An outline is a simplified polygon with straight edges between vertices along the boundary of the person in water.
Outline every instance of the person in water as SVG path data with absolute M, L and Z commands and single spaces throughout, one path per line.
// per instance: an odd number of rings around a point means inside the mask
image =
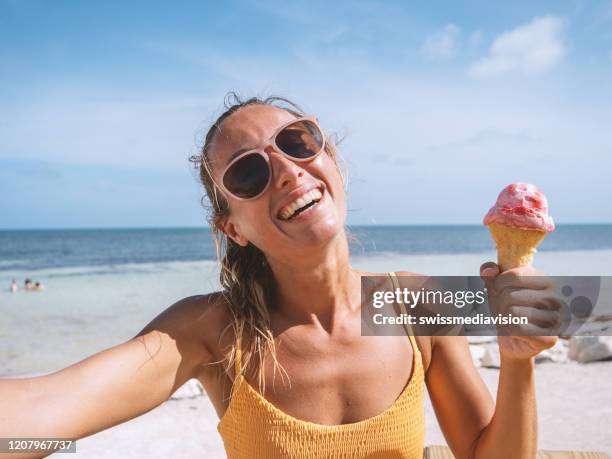
M 537 422 L 533 356 L 555 344 L 555 336 L 499 336 L 501 367 L 495 404 L 473 363 L 465 337 L 415 336 L 407 328 L 405 336 L 361 336 L 361 276 L 377 274 L 360 271 L 350 264 L 346 226 L 347 200 L 335 146 L 315 117 L 305 114 L 294 104 L 281 98 L 239 100 L 236 96 L 208 132 L 202 152 L 194 158 L 210 202 L 211 224 L 218 245 L 221 291 L 182 299 L 157 316 L 134 338 L 55 373 L 37 378 L 0 380 L 1 436 L 81 438 L 134 418 L 160 405 L 191 377 L 200 380 L 220 418 L 218 428 L 229 458 L 422 458 L 425 432 L 423 398 L 426 386 L 443 433 L 456 458 L 533 458 L 537 447 Z M 489 299 L 502 309 L 520 305 L 525 315 L 546 299 L 553 285 L 549 278 L 528 267 L 503 272 L 491 261 L 480 267 L 488 287 Z M 414 276 L 414 272 L 380 273 L 388 277 L 390 285 L 396 285 L 397 276 Z

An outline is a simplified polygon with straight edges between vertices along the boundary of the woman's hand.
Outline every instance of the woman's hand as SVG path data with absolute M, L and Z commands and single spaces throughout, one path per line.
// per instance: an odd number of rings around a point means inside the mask
M 561 303 L 556 293 L 552 279 L 530 267 L 515 268 L 501 273 L 498 265 L 492 262 L 481 265 L 480 274 L 486 284 L 492 316 L 499 314 L 506 315 L 511 314 L 516 317 L 524 317 L 528 318 L 528 324 L 498 327 L 498 340 L 501 358 L 513 360 L 528 360 L 542 351 L 555 345 L 561 321 Z

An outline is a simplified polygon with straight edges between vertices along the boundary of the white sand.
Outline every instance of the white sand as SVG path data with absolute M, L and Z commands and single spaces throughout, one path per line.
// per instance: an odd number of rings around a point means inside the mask
M 367 257 L 357 257 L 352 260 L 353 264 L 360 268 L 374 272 L 384 272 L 392 270 L 417 272 L 428 275 L 449 276 L 479 276 L 479 268 L 482 263 L 489 261 L 496 261 L 496 256 L 494 252 L 480 254 L 436 255 L 386 255 Z M 574 275 L 599 276 L 612 276 L 612 250 L 604 250 L 600 251 L 538 252 L 534 263 L 537 269 L 549 275 L 559 276 Z
M 544 363 L 537 366 L 536 377 L 540 432 L 540 449 L 598 450 L 612 454 L 612 391 L 609 386 L 612 373 L 612 361 L 582 365 L 576 363 L 560 364 Z M 104 458 L 141 458 L 146 457 L 201 458 L 216 459 L 225 457 L 223 446 L 216 429 L 218 418 L 212 406 L 206 397 L 168 401 L 156 409 L 134 420 L 77 442 L 77 455 L 93 459 Z M 426 405 L 426 444 L 446 444 L 428 399 Z M 499 370 L 480 369 L 480 373 L 494 396 L 497 386 Z

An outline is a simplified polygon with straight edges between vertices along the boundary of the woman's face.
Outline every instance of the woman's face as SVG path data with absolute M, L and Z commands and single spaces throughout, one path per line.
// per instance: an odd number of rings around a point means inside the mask
M 279 127 L 295 118 L 291 113 L 275 107 L 254 105 L 242 108 L 223 121 L 218 132 L 214 137 L 209 150 L 209 159 L 217 184 L 221 181 L 221 173 L 237 151 L 245 149 L 263 149 L 269 155 L 271 171 L 271 181 L 267 190 L 260 196 L 251 200 L 240 200 L 225 193 L 230 209 L 228 218 L 218 223 L 222 230 L 237 243 L 244 246 L 251 242 L 269 257 L 282 256 L 282 251 L 296 250 L 296 244 L 306 247 L 322 246 L 343 230 L 346 217 L 346 204 L 342 178 L 333 160 L 324 152 L 309 162 L 294 162 L 266 143 Z M 288 212 L 294 208 L 291 204 L 315 188 L 323 195 L 319 201 L 304 211 L 287 219 Z

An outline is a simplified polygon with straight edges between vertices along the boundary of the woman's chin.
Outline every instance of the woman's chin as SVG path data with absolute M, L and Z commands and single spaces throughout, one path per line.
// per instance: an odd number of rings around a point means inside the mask
M 306 244 L 310 246 L 322 246 L 326 245 L 332 241 L 342 233 L 344 232 L 344 219 L 340 219 L 337 215 L 327 215 L 322 218 L 320 218 L 310 224 L 297 226 L 291 229 L 287 234 L 298 243 Z

